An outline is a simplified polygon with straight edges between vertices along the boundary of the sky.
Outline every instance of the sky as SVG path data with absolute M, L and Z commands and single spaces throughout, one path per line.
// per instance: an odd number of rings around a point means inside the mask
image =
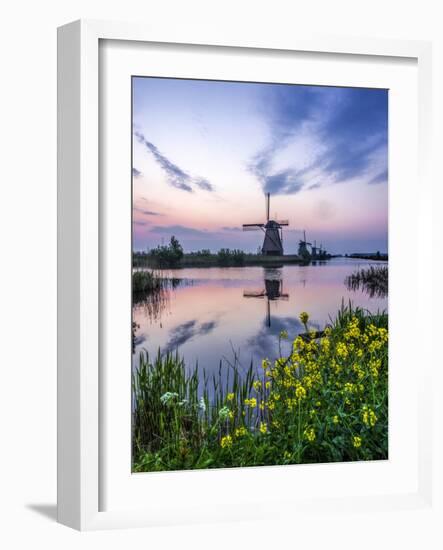
M 324 87 L 317 86 L 133 77 L 133 250 L 146 250 L 169 241 L 174 234 L 182 244 L 185 252 L 203 249 L 237 248 L 254 253 L 263 243 L 263 231 L 242 232 L 242 223 L 262 223 L 266 221 L 265 193 L 271 193 L 270 218 L 289 220 L 289 226 L 282 231 L 285 254 L 297 253 L 298 243 L 305 229 L 308 241 L 323 245 L 330 253 L 339 254 L 358 252 L 387 251 L 388 203 L 388 90 L 377 89 Z

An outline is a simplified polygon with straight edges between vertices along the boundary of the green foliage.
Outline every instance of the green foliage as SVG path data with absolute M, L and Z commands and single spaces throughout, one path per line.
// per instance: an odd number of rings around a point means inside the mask
M 172 235 L 169 245 L 158 246 L 150 251 L 149 254 L 151 257 L 159 267 L 176 267 L 179 263 L 183 256 L 183 249 L 181 245 L 176 237 Z
M 220 266 L 240 266 L 244 264 L 245 253 L 237 248 L 232 250 L 228 248 L 223 248 L 218 251 L 217 256 L 218 261 Z
M 264 358 L 261 373 L 253 372 L 252 365 L 244 375 L 238 365 L 233 365 L 227 378 L 222 378 L 221 366 L 217 376 L 210 378 L 196 366 L 191 372 L 177 355 L 158 356 L 152 363 L 146 355 L 140 356 L 140 368 L 133 373 L 134 412 L 133 417 L 133 467 L 135 471 L 150 471 L 321 462 L 386 459 L 388 454 L 388 318 L 386 314 L 369 315 L 362 310 L 342 307 L 336 318 L 325 330 L 321 339 L 297 337 L 293 342 L 291 356 L 278 358 L 273 365 Z M 304 320 L 308 323 L 307 313 L 303 313 Z
M 188 255 L 192 257 L 201 258 L 210 258 L 212 255 L 210 250 L 208 249 L 203 249 L 198 251 L 192 252 L 191 251 Z

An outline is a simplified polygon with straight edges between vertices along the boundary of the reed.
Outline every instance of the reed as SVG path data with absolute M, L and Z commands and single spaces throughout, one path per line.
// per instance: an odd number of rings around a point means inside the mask
M 168 279 L 164 278 L 157 272 L 153 270 L 139 270 L 133 272 L 132 277 L 132 289 L 134 293 L 153 292 L 159 291 L 166 288 L 168 284 Z

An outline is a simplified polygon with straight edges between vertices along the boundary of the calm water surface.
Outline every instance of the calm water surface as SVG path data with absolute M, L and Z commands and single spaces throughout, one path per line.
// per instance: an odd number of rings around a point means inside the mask
M 157 296 L 134 300 L 133 318 L 137 325 L 135 344 L 134 365 L 138 362 L 139 352 L 145 350 L 150 354 L 177 350 L 188 366 L 198 365 L 210 372 L 219 368 L 220 360 L 226 368 L 236 360 L 245 368 L 252 362 L 258 366 L 263 358 L 275 359 L 278 355 L 278 334 L 285 329 L 291 339 L 305 330 L 297 318 L 301 311 L 307 311 L 310 316 L 309 327 L 321 330 L 331 317 L 335 316 L 343 300 L 374 312 L 387 309 L 387 298 L 371 297 L 363 290 L 348 290 L 344 282 L 345 278 L 357 269 L 375 262 L 338 258 L 326 262 L 304 266 L 217 268 L 191 268 L 163 271 L 165 277 L 174 277 L 181 280 L 174 287 Z M 289 352 L 289 342 L 283 342 L 283 353 Z

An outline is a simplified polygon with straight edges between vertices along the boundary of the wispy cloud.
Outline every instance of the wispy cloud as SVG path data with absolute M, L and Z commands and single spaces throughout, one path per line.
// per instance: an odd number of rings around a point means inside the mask
M 376 184 L 383 183 L 387 182 L 388 178 L 388 169 L 384 170 L 372 178 L 369 182 L 371 184 Z
M 233 232 L 241 231 L 242 229 L 240 227 L 236 226 L 224 226 L 220 228 L 222 229 L 220 230 L 224 231 Z
M 387 180 L 387 91 L 351 88 L 331 88 L 296 86 L 273 87 L 268 88 L 264 97 L 266 106 L 263 111 L 269 130 L 269 145 L 255 155 L 248 168 L 256 175 L 265 191 L 278 194 L 292 194 L 334 183 L 347 181 L 358 178 L 369 183 L 380 183 Z
M 156 233 L 175 234 L 181 235 L 200 236 L 207 236 L 208 232 L 200 230 L 190 227 L 179 225 L 168 225 L 166 226 L 156 226 L 152 227 L 151 231 Z
M 172 329 L 170 333 L 169 339 L 164 349 L 165 352 L 169 352 L 178 348 L 190 340 L 197 336 L 203 336 L 211 332 L 217 325 L 216 321 L 212 321 L 198 324 L 197 320 L 194 319 L 179 325 Z
M 140 213 L 144 215 L 151 216 L 163 216 L 163 214 L 158 212 L 145 209 L 136 206 L 132 209 L 135 211 Z
M 137 168 L 133 167 L 132 170 L 132 174 L 134 178 L 137 178 L 141 176 L 142 175 L 140 171 Z
M 174 187 L 189 192 L 193 192 L 194 187 L 208 191 L 213 191 L 214 189 L 211 183 L 205 178 L 192 176 L 172 162 L 163 154 L 162 154 L 154 144 L 147 140 L 141 132 L 137 131 L 134 134 L 137 140 L 150 152 L 166 174 L 168 183 Z

